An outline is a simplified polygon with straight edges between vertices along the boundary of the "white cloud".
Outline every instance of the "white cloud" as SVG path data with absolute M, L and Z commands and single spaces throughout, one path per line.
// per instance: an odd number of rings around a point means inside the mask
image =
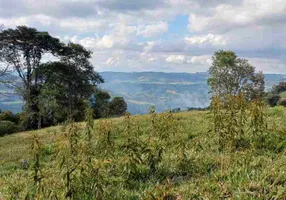
M 211 56 L 207 55 L 197 56 L 179 55 L 169 55 L 166 59 L 165 61 L 168 63 L 175 64 L 186 64 L 203 65 L 210 65 L 212 61 L 211 60 Z
M 212 9 L 212 12 L 203 14 L 191 13 L 189 19 L 189 26 L 190 30 L 195 31 L 208 31 L 219 32 L 235 28 L 249 26 L 271 26 L 276 23 L 286 22 L 286 0 L 245 0 L 238 4 L 231 4 L 231 0 L 228 4 L 221 4 Z
M 119 64 L 119 62 L 120 58 L 118 57 L 111 57 L 107 59 L 105 63 L 106 65 L 111 66 L 115 66 Z
M 136 35 L 137 28 L 134 26 L 130 26 L 123 24 L 116 24 L 118 25 L 114 26 L 110 33 L 107 34 L 100 37 L 97 34 L 93 37 L 86 37 L 79 39 L 77 38 L 80 38 L 76 35 L 72 37 L 66 36 L 64 37 L 65 41 L 71 41 L 75 43 L 78 43 L 89 49 L 94 50 L 114 49 L 135 48 L 139 48 L 139 45 L 135 43 L 132 43 Z
M 18 17 L 5 18 L 1 18 L 1 13 L 0 16 L 0 24 L 4 24 L 6 28 L 7 27 L 14 27 L 22 25 L 33 26 L 43 29 L 48 29 L 53 31 L 60 32 L 59 29 L 63 32 L 71 32 L 69 31 L 82 32 L 100 30 L 106 30 L 112 26 L 111 24 L 110 24 L 104 19 L 95 20 L 91 18 L 84 18 L 86 19 L 81 18 L 73 17 L 65 19 L 61 19 L 45 15 L 33 15 Z
M 185 41 L 189 44 L 200 44 L 209 43 L 213 45 L 226 45 L 227 43 L 227 41 L 222 37 L 224 36 L 219 35 L 209 34 L 207 35 L 196 36 L 190 37 L 185 37 Z
M 191 62 L 192 64 L 205 65 L 209 67 L 210 67 L 211 63 L 212 63 L 211 56 L 209 55 L 204 55 L 200 56 L 194 56 L 191 58 Z
M 182 55 L 171 55 L 166 58 L 166 62 L 169 63 L 179 64 L 188 63 L 188 58 L 186 56 Z
M 137 35 L 141 35 L 145 37 L 150 37 L 160 35 L 167 31 L 168 31 L 168 23 L 166 22 L 158 22 L 158 23 L 146 25 L 145 27 L 141 28 L 139 28 Z
M 147 60 L 148 62 L 152 62 L 157 60 L 153 57 L 149 57 Z
M 256 66 L 256 70 L 261 71 L 262 71 L 265 73 L 286 73 L 286 62 L 282 62 L 282 61 L 278 59 L 268 58 L 258 58 L 252 57 L 254 58 L 246 58 L 248 59 L 250 64 L 252 64 L 255 68 Z
M 70 19 L 66 19 L 58 20 L 58 23 L 59 27 L 66 29 L 73 30 L 77 30 L 75 31 L 81 32 L 95 30 L 103 28 L 107 28 L 104 20 L 85 19 L 80 18 L 68 18 Z
M 206 70 L 211 64 L 211 55 L 217 50 L 224 49 L 236 51 L 239 56 L 248 57 L 258 69 L 262 69 L 266 72 L 277 71 L 285 71 L 286 37 L 286 0 L 157 0 L 77 0 L 58 0 L 54 1 L 26 0 L 0 0 L 0 23 L 8 27 L 14 27 L 18 25 L 27 25 L 48 32 L 52 35 L 57 36 L 66 42 L 71 41 L 81 44 L 94 52 L 92 60 L 96 70 L 137 71 L 153 70 L 158 71 L 179 71 L 192 72 Z
M 16 18 L 10 18 L 8 19 L 4 18 L 0 18 L 0 24 L 2 24 L 6 27 L 13 27 L 21 25 L 29 25 L 29 21 L 30 21 L 28 17 L 20 17 Z

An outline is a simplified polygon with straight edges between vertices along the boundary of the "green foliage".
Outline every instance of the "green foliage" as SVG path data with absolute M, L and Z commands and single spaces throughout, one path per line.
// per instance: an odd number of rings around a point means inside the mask
M 3 111 L 5 112 L 1 112 L 0 115 L 0 121 L 10 121 L 16 124 L 18 124 L 20 119 L 20 118 L 19 114 L 14 114 L 10 111 Z
M 262 73 L 255 74 L 254 67 L 248 64 L 247 60 L 239 59 L 234 52 L 228 51 L 217 51 L 213 57 L 213 64 L 209 71 L 211 78 L 207 81 L 211 87 L 213 96 L 211 100 L 211 112 L 213 116 L 213 127 L 211 131 L 218 137 L 219 149 L 221 151 L 235 151 L 244 148 L 249 148 L 250 142 L 255 145 L 264 139 L 263 133 L 265 132 L 267 125 L 265 112 L 266 108 L 263 101 L 264 93 L 264 77 Z M 271 101 L 275 101 L 275 99 L 271 99 Z
M 286 106 L 285 98 L 286 86 L 286 82 L 283 81 L 278 84 L 279 85 L 275 85 L 271 88 L 273 89 L 268 93 L 267 98 L 267 103 L 272 107 L 279 105 L 284 106 Z
M 25 125 L 23 119 L 23 113 L 14 114 L 10 111 L 5 111 L 0 113 L 0 136 L 2 136 L 6 134 L 9 134 L 17 132 L 24 130 L 25 130 Z
M 281 98 L 279 94 L 269 93 L 267 96 L 267 103 L 272 107 L 276 106 L 278 103 L 280 99 Z
M 272 89 L 273 93 L 280 94 L 282 92 L 286 91 L 286 82 L 283 81 L 281 82 L 277 85 L 274 85 Z
M 267 128 L 266 111 L 266 107 L 263 101 L 259 99 L 254 100 L 250 102 L 246 99 L 243 93 L 241 93 L 237 96 L 227 95 L 222 102 L 221 97 L 214 96 L 212 99 L 211 108 L 211 112 L 213 115 L 213 122 L 214 126 L 212 130 L 219 138 L 219 146 L 220 150 L 238 150 L 242 148 L 249 148 L 250 141 L 254 145 L 263 141 L 265 136 L 264 133 Z
M 98 153 L 99 151 L 100 158 L 105 159 L 111 159 L 109 158 L 113 157 L 114 149 L 114 138 L 115 136 L 114 129 L 112 121 L 105 119 L 103 119 L 99 121 L 97 129 L 97 139 L 98 139 L 96 148 L 97 148 Z
M 59 41 L 60 40 L 51 36 L 46 32 L 41 32 L 35 29 L 24 26 L 19 26 L 14 29 L 7 29 L 0 32 L 0 54 L 2 58 L 1 62 L 6 64 L 12 67 L 16 72 L 22 82 L 23 87 L 18 90 L 26 103 L 25 107 L 25 111 L 29 113 L 28 115 L 29 119 L 29 128 L 37 128 L 39 119 L 38 114 L 38 110 L 39 112 L 37 97 L 39 93 L 39 74 L 38 72 L 42 57 L 47 53 L 50 53 L 56 56 L 61 54 L 64 48 L 64 44 Z
M 254 141 L 254 145 L 256 145 L 262 142 L 265 138 L 264 132 L 267 130 L 266 115 L 266 110 L 264 102 L 257 100 L 256 100 L 252 102 L 251 103 L 249 111 L 251 123 L 250 122 L 250 127 Z
M 109 115 L 109 101 L 111 97 L 110 96 L 107 91 L 102 91 L 104 90 L 97 89 L 95 92 L 94 96 L 94 100 L 92 102 L 92 107 L 94 111 L 94 118 L 99 118 L 108 117 Z
M 208 83 L 211 88 L 211 93 L 216 96 L 220 96 L 222 97 L 226 95 L 237 95 L 241 92 L 245 93 L 245 96 L 249 99 L 254 99 L 263 97 L 264 93 L 264 76 L 261 72 L 259 73 L 255 73 L 255 68 L 249 64 L 247 60 L 245 59 L 238 58 L 234 52 L 230 51 L 221 51 L 216 51 L 212 59 L 213 61 L 212 65 L 209 70 L 210 78 L 208 79 Z
M 0 137 L 1 137 L 5 135 L 14 133 L 18 131 L 19 131 L 19 129 L 17 125 L 14 125 L 16 124 L 10 121 L 0 121 Z
M 76 121 L 80 121 L 84 120 L 86 104 L 92 94 L 94 93 L 96 84 L 103 82 L 102 78 L 94 71 L 92 66 L 88 59 L 91 57 L 91 52 L 87 50 L 82 46 L 77 44 L 69 43 L 67 47 L 67 51 L 64 56 L 63 55 L 60 62 L 51 62 L 40 65 L 39 73 L 40 73 L 42 82 L 41 86 L 42 88 L 39 96 L 40 106 L 40 112 L 44 122 L 51 124 L 62 122 L 68 118 L 70 118 Z
M 127 175 L 128 179 L 135 178 L 136 174 L 140 173 L 140 166 L 144 165 L 144 153 L 146 153 L 146 147 L 144 141 L 140 141 L 139 139 L 139 135 L 138 130 L 132 121 L 130 114 L 131 113 L 126 113 L 124 119 L 124 137 L 125 139 L 124 144 L 122 147 L 124 150 L 125 155 L 126 153 L 126 158 L 124 166 L 124 170 Z
M 122 97 L 114 97 L 109 104 L 109 109 L 111 117 L 112 116 L 120 116 L 124 115 L 124 114 L 127 110 L 127 105 L 126 103 Z
M 0 32 L 0 52 L 1 58 L 0 62 L 12 67 L 15 70 L 22 82 L 23 88 L 17 88 L 18 93 L 22 96 L 25 101 L 24 109 L 26 113 L 27 129 L 36 129 L 57 124 L 66 120 L 69 118 L 78 121 L 84 120 L 84 111 L 87 105 L 87 102 L 94 91 L 97 84 L 102 83 L 103 79 L 95 71 L 89 59 L 91 58 L 91 51 L 86 50 L 82 45 L 70 43 L 66 45 L 58 39 L 51 36 L 46 32 L 41 32 L 35 29 L 24 26 L 20 26 L 16 28 L 4 30 Z M 42 63 L 42 58 L 46 53 L 50 53 L 59 58 L 59 61 L 53 62 Z
M 32 152 L 33 158 L 32 168 L 33 172 L 32 174 L 33 178 L 33 186 L 34 190 L 32 195 L 34 196 L 37 193 L 42 192 L 43 189 L 41 185 L 41 181 L 42 177 L 41 172 L 42 174 L 41 167 L 40 158 L 42 149 L 42 145 L 39 139 L 39 138 L 38 134 L 33 134 L 32 137 L 31 146 L 30 148 Z
M 281 98 L 281 100 L 280 98 L 277 104 L 277 105 L 284 106 L 286 107 L 286 99 L 285 98 Z
M 94 95 L 94 97 L 91 101 L 93 110 L 94 110 L 94 117 L 97 118 L 105 118 L 113 116 L 123 116 L 127 109 L 127 105 L 123 98 L 121 97 L 115 97 L 111 99 L 110 101 L 111 97 L 108 93 L 108 92 L 103 90 L 97 89 Z

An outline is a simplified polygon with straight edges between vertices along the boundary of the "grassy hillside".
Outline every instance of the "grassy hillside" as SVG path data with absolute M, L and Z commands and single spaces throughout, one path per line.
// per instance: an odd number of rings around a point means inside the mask
M 226 198 L 233 199 L 286 199 L 286 110 L 280 106 L 268 111 L 268 130 L 265 134 L 265 139 L 259 146 L 251 146 L 251 137 L 237 142 L 237 150 L 222 152 L 218 150 L 218 137 L 209 131 L 212 126 L 210 114 L 203 112 L 189 112 L 172 115 L 164 114 L 153 116 L 147 115 L 128 118 L 119 118 L 95 121 L 94 128 L 92 132 L 92 145 L 95 151 L 93 160 L 98 170 L 98 183 L 97 187 L 103 191 L 104 199 L 222 199 Z M 42 184 L 51 190 L 60 191 L 57 195 L 62 199 L 65 193 L 58 188 L 64 188 L 64 180 L 63 175 L 58 166 L 58 150 L 65 139 L 64 128 L 59 126 L 32 132 L 25 132 L 11 135 L 0 138 L 0 199 L 8 198 L 9 194 L 22 195 L 27 191 L 27 187 L 33 180 L 31 145 L 31 140 L 33 133 L 39 134 L 42 149 L 40 155 L 41 160 Z M 151 155 L 143 151 L 144 145 L 148 145 L 150 152 L 157 148 L 163 147 L 161 161 L 156 163 L 155 168 L 150 167 L 150 161 L 144 155 Z M 152 136 L 158 132 L 168 134 L 159 139 Z M 85 124 L 78 124 L 78 133 L 84 129 Z M 147 144 L 136 143 L 132 135 Z M 135 143 L 143 149 L 131 150 Z M 129 150 L 125 144 L 130 144 Z M 160 146 L 156 146 L 156 141 Z

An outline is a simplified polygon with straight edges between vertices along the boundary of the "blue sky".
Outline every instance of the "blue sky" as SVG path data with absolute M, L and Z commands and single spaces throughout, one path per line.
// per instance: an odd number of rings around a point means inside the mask
M 257 70 L 261 70 L 267 73 L 286 73 L 286 0 L 280 0 L 163 0 L 55 0 L 51 1 L 33 0 L 0 0 L 0 24 L 4 24 L 5 28 L 13 28 L 19 25 L 25 25 L 50 32 L 51 35 L 58 37 L 65 42 L 72 41 L 80 44 L 93 51 L 92 63 L 97 71 L 153 71 L 176 72 L 191 72 L 206 71 L 211 64 L 211 57 L 216 49 L 233 50 L 241 57 L 248 59 L 251 64 L 255 66 Z

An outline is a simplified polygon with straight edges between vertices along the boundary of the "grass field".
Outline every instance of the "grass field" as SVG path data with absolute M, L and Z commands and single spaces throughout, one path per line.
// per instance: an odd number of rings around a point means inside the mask
M 156 140 L 163 148 L 162 158 L 153 171 L 148 163 L 144 151 L 126 151 L 124 144 L 128 137 L 127 133 L 136 135 L 141 141 L 145 141 L 153 134 L 152 123 L 152 117 L 148 115 L 131 117 L 129 122 L 124 117 L 107 120 L 99 120 L 95 121 L 92 140 L 96 150 L 94 160 L 100 163 L 98 169 L 101 169 L 100 187 L 103 191 L 104 199 L 243 199 L 286 199 L 286 109 L 281 107 L 270 109 L 267 115 L 268 126 L 265 135 L 265 140 L 258 146 L 253 147 L 250 142 L 251 138 L 241 141 L 235 151 L 218 151 L 218 136 L 208 130 L 212 130 L 211 116 L 206 112 L 189 112 L 174 114 L 173 118 L 165 120 L 158 117 L 158 127 L 169 134 L 168 139 Z M 62 177 L 62 172 L 58 169 L 57 150 L 58 143 L 62 140 L 63 127 L 59 126 L 43 129 L 38 131 L 18 133 L 0 138 L 0 199 L 8 199 L 13 191 L 19 197 L 25 193 L 29 184 L 33 179 L 31 167 L 27 169 L 23 164 L 23 159 L 31 166 L 33 157 L 30 150 L 32 133 L 38 133 L 42 144 L 41 155 L 41 166 L 43 177 L 42 184 L 54 191 L 58 189 L 60 199 L 64 197 L 63 191 L 64 185 Z M 133 156 L 140 156 L 141 160 L 132 167 L 125 162 Z M 152 139 L 146 145 L 155 151 L 156 145 Z M 103 149 L 98 146 L 104 144 L 105 138 L 112 143 Z M 166 127 L 167 120 L 172 120 L 171 127 Z M 85 123 L 79 123 L 78 127 L 83 128 Z M 137 152 L 141 155 L 132 155 Z M 129 129 L 128 122 L 132 125 Z

